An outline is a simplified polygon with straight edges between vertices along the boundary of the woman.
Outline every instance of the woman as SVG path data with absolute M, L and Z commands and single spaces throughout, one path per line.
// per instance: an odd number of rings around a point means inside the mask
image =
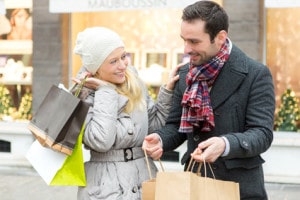
M 7 38 L 7 40 L 31 40 L 32 38 L 32 19 L 30 15 L 29 10 L 21 8 L 19 9 L 14 9 L 12 12 L 10 17 L 11 29 L 10 33 L 8 33 Z
M 85 167 L 87 183 L 87 187 L 79 187 L 77 195 L 79 199 L 132 200 L 141 199 L 141 186 L 142 182 L 148 180 L 149 177 L 143 151 L 141 147 L 145 136 L 149 133 L 162 126 L 165 122 L 171 107 L 172 95 L 172 91 L 175 83 L 179 78 L 175 70 L 171 73 L 170 80 L 166 85 L 161 87 L 157 102 L 154 104 L 151 100 L 148 95 L 147 89 L 137 75 L 133 68 L 128 66 L 124 44 L 119 35 L 111 30 L 103 27 L 88 28 L 78 34 L 74 52 L 80 56 L 82 61 L 83 67 L 87 72 L 81 73 L 81 77 L 88 75 L 84 86 L 95 90 L 88 95 L 86 100 L 92 104 L 86 119 L 86 125 L 83 142 L 90 151 L 90 161 L 85 163 Z M 152 174 L 156 174 L 156 168 L 153 162 L 150 162 Z

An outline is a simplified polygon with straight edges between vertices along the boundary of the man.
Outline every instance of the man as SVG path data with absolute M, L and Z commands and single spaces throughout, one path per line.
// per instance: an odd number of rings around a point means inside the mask
M 160 158 L 163 152 L 173 150 L 187 140 L 187 150 L 181 162 L 187 164 L 191 157 L 199 162 L 208 162 L 212 165 L 216 179 L 238 182 L 240 186 L 240 195 L 243 200 L 248 199 L 259 200 L 267 199 L 264 183 L 264 177 L 262 165 L 264 161 L 260 155 L 270 147 L 273 139 L 273 122 L 275 107 L 274 87 L 271 74 L 268 68 L 248 57 L 230 41 L 227 35 L 228 31 L 228 17 L 225 11 L 217 4 L 211 1 L 199 1 L 186 7 L 183 11 L 181 29 L 181 37 L 184 42 L 184 53 L 190 54 L 190 63 L 180 68 L 179 72 L 180 78 L 174 89 L 173 107 L 166 124 L 163 128 L 147 136 L 144 141 L 143 147 L 154 160 Z M 207 175 L 212 177 L 211 172 Z

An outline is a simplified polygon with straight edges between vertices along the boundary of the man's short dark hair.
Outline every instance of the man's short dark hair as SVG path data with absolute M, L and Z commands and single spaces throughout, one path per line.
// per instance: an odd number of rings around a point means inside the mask
M 224 31 L 228 32 L 229 22 L 228 16 L 224 9 L 218 4 L 212 1 L 200 0 L 202 1 L 195 2 L 195 3 L 188 6 L 183 10 L 182 19 L 184 21 L 186 21 L 191 22 L 195 20 L 199 20 L 199 19 L 205 22 L 206 22 L 205 28 L 205 32 L 209 34 L 210 36 L 211 41 L 213 41 L 216 36 L 221 30 L 226 30 Z

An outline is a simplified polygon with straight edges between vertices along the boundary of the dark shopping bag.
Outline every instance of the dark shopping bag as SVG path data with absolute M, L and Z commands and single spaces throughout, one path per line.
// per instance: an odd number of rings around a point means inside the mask
M 82 83 L 78 88 L 76 94 L 74 95 L 68 91 L 57 86 L 53 85 L 39 107 L 32 119 L 29 123 L 28 128 L 39 142 L 42 145 L 63 153 L 69 155 L 71 155 L 84 122 L 89 108 L 89 104 L 81 100 L 77 97 L 84 81 Z

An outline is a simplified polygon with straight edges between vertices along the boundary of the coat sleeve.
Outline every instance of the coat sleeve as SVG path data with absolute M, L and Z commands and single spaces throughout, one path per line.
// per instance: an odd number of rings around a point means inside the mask
M 149 95 L 147 95 L 147 100 L 148 118 L 149 120 L 148 133 L 151 133 L 157 129 L 161 128 L 165 123 L 172 107 L 172 101 L 173 91 L 169 91 L 163 86 L 161 86 L 158 95 L 157 100 L 155 103 Z
M 90 108 L 86 118 L 86 124 L 85 133 L 83 139 L 84 144 L 89 148 L 100 152 L 104 152 L 110 149 L 113 145 L 115 141 L 116 136 L 118 127 L 117 125 L 118 121 L 118 114 L 119 110 L 121 110 L 120 106 L 124 105 L 126 103 L 120 104 L 120 98 L 123 98 L 123 96 L 117 94 L 117 93 L 112 86 L 101 86 L 96 92 L 95 90 L 95 95 L 93 99 L 93 106 Z
M 141 82 L 142 89 L 146 100 L 148 116 L 148 133 L 152 133 L 153 131 L 162 127 L 165 123 L 170 111 L 172 105 L 172 101 L 173 91 L 169 91 L 163 86 L 160 87 L 156 103 L 153 99 L 152 99 L 148 92 L 147 86 L 146 86 L 144 82 L 139 78 Z M 128 67 L 138 76 L 138 73 L 136 69 L 132 66 Z
M 275 98 L 273 82 L 271 74 L 268 68 L 265 66 L 252 72 L 255 74 L 251 77 L 255 77 L 251 81 L 248 97 L 245 108 L 247 109 L 239 111 L 245 113 L 245 118 L 244 130 L 243 132 L 231 133 L 226 134 L 225 136 L 228 140 L 230 144 L 230 149 L 229 154 L 225 157 L 226 159 L 235 158 L 240 158 L 253 157 L 258 155 L 266 151 L 270 146 L 272 142 L 273 138 L 273 128 L 275 105 Z
M 178 73 L 179 73 L 180 78 L 176 83 L 174 89 L 172 101 L 172 104 L 169 115 L 166 122 L 165 126 L 164 126 L 158 130 L 154 131 L 159 134 L 162 140 L 163 145 L 163 149 L 165 152 L 170 151 L 175 149 L 179 146 L 187 139 L 187 135 L 178 132 L 179 127 L 181 118 L 182 111 L 181 104 L 183 93 L 186 87 L 185 77 L 187 72 L 188 72 L 189 66 L 188 64 L 180 68 Z

